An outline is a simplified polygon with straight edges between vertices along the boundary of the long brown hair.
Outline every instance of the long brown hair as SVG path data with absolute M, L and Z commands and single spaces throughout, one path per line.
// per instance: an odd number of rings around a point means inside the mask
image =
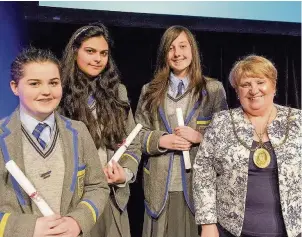
M 155 112 L 164 98 L 165 94 L 168 89 L 169 81 L 169 77 L 171 69 L 168 63 L 167 56 L 168 58 L 169 49 L 173 41 L 183 32 L 186 34 L 188 41 L 191 46 L 192 56 L 192 61 L 188 68 L 188 77 L 190 78 L 190 82 L 188 90 L 195 88 L 195 95 L 198 95 L 200 100 L 202 99 L 202 95 L 201 90 L 205 89 L 205 81 L 202 74 L 201 61 L 198 46 L 195 38 L 191 32 L 186 28 L 182 26 L 175 25 L 167 29 L 163 35 L 161 39 L 160 45 L 158 49 L 156 67 L 153 79 L 150 83 L 146 92 L 142 100 L 145 101 L 145 108 L 153 113 Z
M 65 49 L 62 61 L 63 98 L 60 105 L 63 114 L 68 117 L 84 122 L 91 134 L 97 148 L 104 147 L 115 149 L 125 136 L 125 131 L 124 122 L 127 117 L 130 107 L 129 103 L 120 99 L 119 94 L 120 76 L 111 54 L 112 42 L 106 27 L 99 23 L 95 23 L 80 28 L 72 35 Z M 109 46 L 109 53 L 107 65 L 101 73 L 97 77 L 92 80 L 79 69 L 76 61 L 77 53 L 79 49 L 84 41 L 93 37 L 99 37 L 103 36 Z M 88 105 L 88 97 L 91 95 L 95 98 L 96 104 L 97 119 L 95 119 Z M 98 130 L 101 129 L 101 138 Z

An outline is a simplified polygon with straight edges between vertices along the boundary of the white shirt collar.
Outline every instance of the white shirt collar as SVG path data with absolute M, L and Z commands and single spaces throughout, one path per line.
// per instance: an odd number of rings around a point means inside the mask
M 184 86 L 184 91 L 186 91 L 189 85 L 189 78 L 187 77 L 181 79 L 176 76 L 171 72 L 170 73 L 170 85 L 171 89 L 173 92 L 177 91 L 178 85 L 180 81 L 182 81 Z
M 37 120 L 25 112 L 25 109 L 20 106 L 20 119 L 22 123 L 29 132 L 32 133 L 36 127 L 39 123 L 45 123 L 50 127 L 50 131 L 52 132 L 54 128 L 55 124 L 55 119 L 54 112 L 51 114 L 43 121 L 42 122 Z

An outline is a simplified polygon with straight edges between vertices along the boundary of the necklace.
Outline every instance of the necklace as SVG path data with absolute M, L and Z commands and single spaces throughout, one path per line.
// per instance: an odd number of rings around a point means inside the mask
M 255 148 L 249 147 L 246 142 L 239 138 L 238 134 L 236 132 L 235 125 L 232 112 L 233 111 L 229 110 L 231 118 L 232 126 L 234 134 L 236 138 L 240 143 L 242 145 L 246 148 L 252 152 L 254 152 L 253 159 L 254 164 L 259 168 L 267 168 L 271 161 L 271 157 L 268 151 L 262 141 L 262 138 L 264 134 L 261 130 L 260 135 L 258 135 L 258 134 L 255 128 L 254 127 L 255 132 L 259 139 L 259 145 Z M 272 145 L 273 148 L 279 147 L 285 143 L 288 137 L 289 131 L 289 120 L 291 112 L 291 108 L 290 107 L 288 112 L 287 119 L 287 124 L 286 129 L 285 136 L 281 142 L 280 144 L 274 146 Z M 267 122 L 265 128 L 267 128 L 268 124 L 272 111 L 271 111 Z
M 257 132 L 256 128 L 254 126 L 254 130 L 256 134 L 259 139 L 259 144 L 256 149 L 253 155 L 253 160 L 255 165 L 259 168 L 264 168 L 268 167 L 271 161 L 271 157 L 270 154 L 262 141 L 262 138 L 268 125 L 273 109 L 271 109 L 271 110 L 264 128 L 263 131 L 261 128 L 260 132 L 260 136 Z M 248 120 L 252 123 L 252 122 L 247 115 Z

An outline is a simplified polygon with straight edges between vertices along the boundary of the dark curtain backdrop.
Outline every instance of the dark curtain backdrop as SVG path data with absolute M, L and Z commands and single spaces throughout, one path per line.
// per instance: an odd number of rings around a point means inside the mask
M 275 102 L 282 105 L 289 105 L 296 108 L 301 108 L 301 40 L 300 36 L 286 36 L 263 34 L 236 33 L 193 31 L 198 41 L 204 69 L 204 74 L 208 76 L 216 78 L 223 82 L 227 95 L 229 106 L 234 107 L 238 106 L 236 96 L 228 81 L 228 75 L 233 64 L 237 60 L 241 57 L 250 54 L 256 54 L 264 56 L 273 61 L 277 67 L 278 73 L 277 96 Z M 157 48 L 164 29 L 139 28 L 108 26 L 113 37 L 115 45 L 113 51 L 114 58 L 122 75 L 122 81 L 127 87 L 132 107 L 135 110 L 140 91 L 143 85 L 151 80 L 155 66 L 156 60 Z M 31 44 L 37 47 L 49 48 L 55 52 L 60 58 L 64 48 L 73 32 L 82 25 L 73 24 L 36 22 L 28 21 L 29 37 Z
M 279 74 L 277 88 L 278 88 L 275 102 L 282 105 L 288 105 L 297 108 L 301 108 L 301 47 L 300 36 L 291 36 L 263 34 L 237 33 L 193 31 L 198 41 L 203 63 L 204 70 L 204 74 L 218 79 L 223 82 L 227 95 L 228 103 L 230 107 L 235 107 L 239 105 L 234 91 L 229 84 L 228 79 L 229 72 L 234 62 L 240 57 L 250 54 L 257 54 L 262 55 L 273 61 L 277 68 Z M 126 85 L 133 110 L 135 111 L 140 92 L 143 85 L 151 80 L 156 61 L 157 48 L 164 29 L 108 26 L 113 37 L 115 44 L 113 51 L 114 57 L 122 76 L 122 81 Z M 73 32 L 82 25 L 68 23 L 51 23 L 32 21 L 28 21 L 29 37 L 31 44 L 37 47 L 46 48 L 51 48 L 60 58 L 64 48 Z M 135 237 L 140 237 L 142 228 L 144 207 L 143 204 L 143 195 L 141 185 L 141 173 L 139 173 L 137 181 L 131 187 L 131 197 L 128 207 L 132 236 Z

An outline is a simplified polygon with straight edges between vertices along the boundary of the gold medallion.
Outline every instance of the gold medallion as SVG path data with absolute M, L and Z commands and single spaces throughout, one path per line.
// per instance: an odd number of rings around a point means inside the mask
M 262 148 L 258 148 L 254 153 L 253 158 L 254 164 L 259 168 L 267 168 L 271 161 L 271 157 L 269 153 L 266 149 Z

